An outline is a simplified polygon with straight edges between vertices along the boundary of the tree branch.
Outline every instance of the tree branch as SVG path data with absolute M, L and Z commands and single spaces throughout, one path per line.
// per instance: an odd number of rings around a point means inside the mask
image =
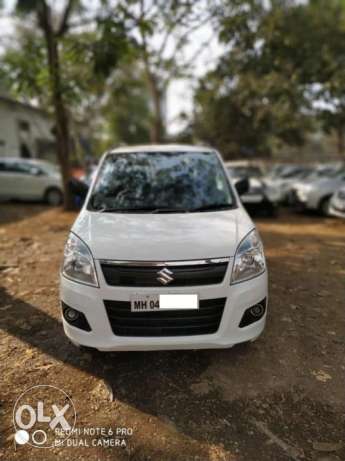
M 58 29 L 55 34 L 58 38 L 64 35 L 68 28 L 68 22 L 72 11 L 75 5 L 76 1 L 77 0 L 68 0 L 68 2 L 64 10 L 59 28 Z
M 178 38 L 173 51 L 170 56 L 176 56 L 176 55 L 183 43 L 190 35 L 191 34 L 199 29 L 209 21 L 212 17 L 212 15 L 208 15 L 202 20 L 196 24 L 192 26 L 187 30 Z M 159 62 L 161 63 L 162 58 L 162 54 L 160 54 L 159 57 Z

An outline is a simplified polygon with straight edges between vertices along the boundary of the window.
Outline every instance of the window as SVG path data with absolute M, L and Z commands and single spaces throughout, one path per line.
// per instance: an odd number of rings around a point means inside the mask
M 13 161 L 15 162 L 9 162 L 5 164 L 5 170 L 8 172 L 16 173 L 20 174 L 37 175 L 41 170 L 40 168 L 35 165 L 32 165 L 28 163 L 23 163 L 17 162 Z
M 121 154 L 109 154 L 102 166 L 90 200 L 91 209 L 96 210 L 106 209 L 121 212 L 165 212 L 196 211 L 200 209 L 221 209 L 230 208 L 235 205 L 234 198 L 228 181 L 217 155 L 212 152 L 194 151 L 190 152 L 134 152 Z
M 22 131 L 28 131 L 26 132 L 30 131 L 30 126 L 29 122 L 23 120 L 19 120 L 18 123 L 19 129 Z

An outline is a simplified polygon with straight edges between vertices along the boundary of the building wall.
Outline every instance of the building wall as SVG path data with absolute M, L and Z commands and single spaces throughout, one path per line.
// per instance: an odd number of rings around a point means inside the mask
M 27 156 L 43 158 L 55 160 L 55 139 L 51 130 L 53 125 L 51 118 L 44 112 L 26 105 L 17 102 L 8 98 L 4 98 L 0 97 L 0 156 Z

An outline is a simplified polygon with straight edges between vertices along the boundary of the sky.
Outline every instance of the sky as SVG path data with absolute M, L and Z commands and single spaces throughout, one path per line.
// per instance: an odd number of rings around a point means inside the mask
M 222 53 L 222 48 L 213 33 L 209 25 L 205 25 L 193 35 L 193 39 L 190 44 L 186 47 L 185 54 L 187 58 L 194 55 L 200 44 L 208 40 L 208 46 L 194 61 L 192 72 L 193 80 L 176 80 L 171 83 L 167 93 L 167 106 L 166 111 L 167 129 L 170 135 L 180 131 L 184 126 L 178 118 L 179 114 L 183 112 L 190 114 L 193 108 L 193 86 L 197 78 L 199 78 L 214 66 L 218 58 Z M 14 20 L 6 17 L 6 13 L 12 10 L 16 0 L 4 0 L 5 14 L 0 19 L 0 50 L 3 49 L 4 45 L 10 38 L 14 30 Z M 88 0 L 88 6 L 92 4 L 96 5 L 99 0 Z M 56 4 L 62 0 L 55 0 Z

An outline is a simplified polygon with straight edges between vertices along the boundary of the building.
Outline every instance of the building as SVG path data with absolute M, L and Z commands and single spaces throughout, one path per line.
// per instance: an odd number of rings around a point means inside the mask
M 11 156 L 27 158 L 40 158 L 55 161 L 56 157 L 56 144 L 53 132 L 53 120 L 47 112 L 41 109 L 28 104 L 17 101 L 6 95 L 0 95 L 0 156 Z

